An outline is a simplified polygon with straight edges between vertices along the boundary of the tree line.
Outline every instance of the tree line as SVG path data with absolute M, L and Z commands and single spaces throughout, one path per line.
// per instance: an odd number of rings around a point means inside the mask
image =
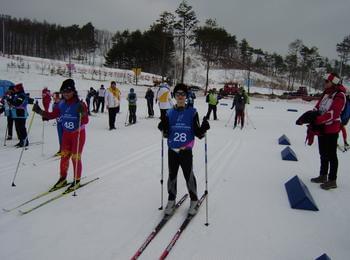
M 5 50 L 1 46 L 2 52 L 9 54 L 19 54 L 47 58 L 68 60 L 72 59 L 79 60 L 83 63 L 95 64 L 95 56 L 100 55 L 105 57 L 105 66 L 125 69 L 140 68 L 144 71 L 161 75 L 165 78 L 174 78 L 183 83 L 188 61 L 187 56 L 190 49 L 199 53 L 205 62 L 207 75 L 206 86 L 208 86 L 208 77 L 210 68 L 243 69 L 258 72 L 276 79 L 284 79 L 288 89 L 293 90 L 296 83 L 303 85 L 318 86 L 323 73 L 327 71 L 337 71 L 343 76 L 350 77 L 350 66 L 347 64 L 350 58 L 350 35 L 345 37 L 335 47 L 339 56 L 339 61 L 331 61 L 327 58 L 320 56 L 317 46 L 306 46 L 299 38 L 289 44 L 288 54 L 283 56 L 275 52 L 271 53 L 252 46 L 246 39 L 238 40 L 235 35 L 230 34 L 224 27 L 218 25 L 215 19 L 207 19 L 201 26 L 193 9 L 186 0 L 182 0 L 175 12 L 164 11 L 160 14 L 158 19 L 143 32 L 139 30 L 132 31 L 126 30 L 118 31 L 114 34 L 107 31 L 97 30 L 90 22 L 82 26 L 74 25 L 66 27 L 45 22 L 32 21 L 28 19 L 19 19 L 1 15 L 0 23 L 4 23 L 5 30 L 0 26 L 1 35 L 5 34 Z
M 128 67 L 141 66 L 148 71 L 170 77 L 174 76 L 183 83 L 186 70 L 186 54 L 190 48 L 195 49 L 200 53 L 206 65 L 206 88 L 208 85 L 210 68 L 243 69 L 258 72 L 276 79 L 283 79 L 287 84 L 287 89 L 294 90 L 295 83 L 317 87 L 322 87 L 321 77 L 325 72 L 334 71 L 338 72 L 343 76 L 350 77 L 350 67 L 347 63 L 350 57 L 350 35 L 345 37 L 336 47 L 341 61 L 331 61 L 326 57 L 320 55 L 316 46 L 307 46 L 299 38 L 289 44 L 288 54 L 283 56 L 275 52 L 270 53 L 259 48 L 253 48 L 246 39 L 238 41 L 235 35 L 228 33 L 225 28 L 218 25 L 215 19 L 207 19 L 204 24 L 200 26 L 195 12 L 187 1 L 183 0 L 173 14 L 167 11 L 160 14 L 159 19 L 144 32 L 137 31 L 133 32 L 126 31 L 117 33 L 113 39 L 113 46 L 106 56 L 106 66 L 117 67 L 124 66 Z M 176 52 L 180 52 L 181 62 L 179 75 L 176 74 Z M 148 36 L 158 28 L 158 33 L 153 34 L 154 38 Z M 135 53 L 142 53 L 145 55 L 139 55 Z M 144 51 L 145 46 L 148 52 Z M 138 39 L 135 34 L 139 35 Z
M 105 55 L 111 47 L 111 41 L 112 35 L 109 31 L 96 30 L 92 23 L 90 22 L 80 27 L 79 25 L 63 26 L 54 24 L 50 24 L 45 21 L 41 22 L 35 20 L 14 18 L 10 16 L 0 15 L 0 35 L 4 37 L 4 41 L 1 45 L 1 49 L 2 53 L 24 55 L 44 58 L 64 60 L 70 60 L 72 59 L 81 61 L 82 63 L 93 64 L 97 53 Z

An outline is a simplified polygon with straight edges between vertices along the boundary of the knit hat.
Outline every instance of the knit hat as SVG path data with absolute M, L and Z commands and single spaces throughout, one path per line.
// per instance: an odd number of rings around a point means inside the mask
M 23 84 L 21 83 L 19 83 L 14 86 L 14 91 L 19 92 L 24 92 Z
M 73 80 L 71 79 L 66 79 L 65 82 L 64 80 L 60 89 L 61 94 L 63 92 L 73 91 L 76 92 L 75 84 Z
M 134 88 L 131 88 L 130 91 L 130 93 L 134 93 Z
M 341 79 L 334 73 L 328 73 L 324 75 L 323 79 L 326 80 L 330 81 L 331 82 L 335 85 L 337 85 L 341 83 Z
M 181 83 L 177 84 L 174 88 L 173 93 L 176 94 L 176 92 L 181 91 L 185 92 L 186 93 L 188 92 L 188 88 L 187 85 L 183 84 L 184 83 Z

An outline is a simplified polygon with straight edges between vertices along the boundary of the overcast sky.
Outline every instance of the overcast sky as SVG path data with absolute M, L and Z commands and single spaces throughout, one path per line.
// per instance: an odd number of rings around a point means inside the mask
M 350 35 L 350 0 L 344 0 L 217 0 L 188 0 L 187 2 L 192 6 L 202 25 L 207 18 L 215 18 L 220 26 L 224 27 L 229 33 L 236 35 L 238 40 L 246 38 L 251 46 L 270 52 L 276 52 L 283 55 L 287 53 L 289 43 L 298 38 L 302 40 L 306 46 L 310 47 L 314 46 L 318 47 L 320 55 L 337 59 L 336 44 L 342 41 L 346 35 Z M 181 0 L 0 0 L 0 13 L 6 14 L 16 17 L 35 19 L 39 21 L 45 20 L 50 23 L 65 25 L 77 24 L 81 25 L 91 22 L 97 29 L 106 29 L 112 32 L 127 29 L 133 30 L 138 29 L 145 30 L 158 18 L 160 13 L 164 11 L 175 12 Z

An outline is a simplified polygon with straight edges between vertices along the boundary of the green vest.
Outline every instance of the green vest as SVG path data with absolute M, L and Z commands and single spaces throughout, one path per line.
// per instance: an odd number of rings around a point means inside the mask
M 217 94 L 210 93 L 209 96 L 209 102 L 207 102 L 211 105 L 217 105 L 218 101 L 217 98 Z

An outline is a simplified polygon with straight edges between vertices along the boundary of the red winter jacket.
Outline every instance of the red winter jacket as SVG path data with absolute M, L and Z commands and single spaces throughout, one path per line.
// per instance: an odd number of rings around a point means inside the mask
M 325 134 L 332 134 L 339 133 L 341 126 L 340 116 L 342 111 L 344 108 L 346 101 L 346 95 L 345 97 L 346 90 L 344 86 L 340 85 L 336 85 L 326 89 L 323 93 L 321 97 L 318 101 L 315 107 L 315 110 L 319 111 L 321 115 L 316 117 L 315 124 L 320 125 L 324 125 L 323 132 Z

